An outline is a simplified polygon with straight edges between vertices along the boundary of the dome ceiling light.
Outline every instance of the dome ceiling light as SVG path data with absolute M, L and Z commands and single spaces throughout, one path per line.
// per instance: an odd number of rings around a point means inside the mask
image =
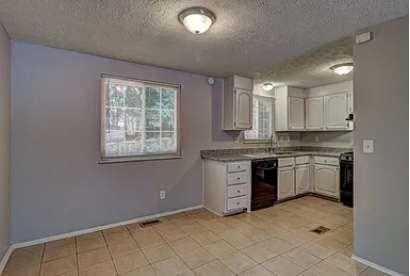
M 269 91 L 273 89 L 274 87 L 272 83 L 268 82 L 267 82 L 265 83 L 264 83 L 262 87 L 264 91 Z
M 353 70 L 354 66 L 354 64 L 352 63 L 341 63 L 343 64 L 338 64 L 330 67 L 331 70 L 335 73 L 339 75 L 345 75 L 349 73 Z
M 210 27 L 216 20 L 215 14 L 211 11 L 203 7 L 192 7 L 182 11 L 178 16 L 179 21 L 184 25 L 186 29 L 195 34 L 201 34 L 207 31 Z

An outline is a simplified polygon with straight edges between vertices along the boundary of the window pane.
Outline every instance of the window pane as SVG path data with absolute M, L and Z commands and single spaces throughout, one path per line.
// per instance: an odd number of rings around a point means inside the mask
M 143 92 L 144 92 L 142 87 L 133 87 L 129 86 L 126 88 L 125 99 L 125 103 L 127 107 L 135 107 L 142 108 L 143 106 Z
M 120 108 L 107 108 L 106 111 L 106 130 L 122 130 L 124 129 L 125 119 L 123 110 Z
M 145 135 L 144 151 L 150 153 L 155 153 L 160 151 L 161 147 L 161 143 L 160 132 L 146 132 Z
M 162 126 L 161 124 L 162 129 L 160 130 L 165 131 L 171 131 L 175 130 L 175 126 L 176 124 L 175 120 L 174 111 L 172 110 L 168 110 L 168 109 L 166 110 L 162 110 L 161 115 L 161 120 Z
M 145 122 L 145 129 L 148 131 L 159 131 L 160 129 L 161 124 L 160 123 L 160 111 L 158 110 L 146 110 L 146 112 L 145 117 L 146 115 Z
M 125 113 L 125 131 L 127 136 L 133 135 L 138 131 L 142 131 L 144 130 L 143 119 L 143 113 L 141 109 L 127 109 Z
M 165 109 L 175 109 L 176 101 L 176 91 L 174 90 L 162 88 L 161 96 L 162 98 L 162 108 Z
M 245 131 L 244 136 L 245 139 L 254 140 L 267 140 L 271 138 L 272 132 L 272 120 L 273 122 L 272 113 L 273 109 L 272 108 L 273 102 L 271 98 L 264 97 L 258 96 L 254 96 L 253 107 L 253 125 L 252 130 Z
M 165 152 L 175 152 L 177 149 L 176 137 L 176 133 L 174 132 L 162 132 L 161 135 L 161 150 Z
M 108 106 L 113 107 L 123 107 L 125 102 L 125 91 L 127 87 L 125 86 L 113 84 L 109 84 L 108 87 L 107 96 L 108 102 Z
M 146 108 L 155 109 L 159 109 L 160 107 L 160 95 L 159 88 L 151 87 L 146 87 L 146 102 L 145 106 Z

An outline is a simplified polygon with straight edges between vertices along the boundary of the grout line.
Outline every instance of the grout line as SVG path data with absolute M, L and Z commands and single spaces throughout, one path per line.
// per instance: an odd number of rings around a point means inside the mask
M 79 257 L 78 242 L 77 238 L 74 238 L 75 243 L 75 247 L 76 261 L 77 275 L 80 275 L 79 264 Z
M 101 231 L 101 234 L 103 238 L 106 250 L 108 251 L 108 255 L 109 254 L 115 270 L 117 276 L 118 274 L 119 276 L 119 273 L 116 265 L 114 261 L 114 258 L 109 248 L 108 243 L 106 239 L 105 235 L 103 231 Z

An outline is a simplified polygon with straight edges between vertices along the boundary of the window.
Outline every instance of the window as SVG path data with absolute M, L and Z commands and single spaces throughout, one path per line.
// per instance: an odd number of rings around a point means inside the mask
M 102 162 L 113 162 L 141 160 L 175 158 L 180 156 L 179 131 L 179 108 L 180 86 L 176 85 L 117 78 L 104 75 L 102 77 L 101 132 L 101 148 Z
M 270 140 L 272 135 L 273 123 L 273 99 L 268 97 L 256 96 L 256 94 L 253 98 L 253 126 L 251 130 L 245 131 L 244 136 L 245 140 Z

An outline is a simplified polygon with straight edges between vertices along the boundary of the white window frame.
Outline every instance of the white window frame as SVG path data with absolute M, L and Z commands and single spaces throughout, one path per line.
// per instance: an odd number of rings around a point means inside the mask
M 272 107 L 271 126 L 271 136 L 272 136 L 274 131 L 275 131 L 274 125 L 275 121 L 274 119 L 275 113 L 275 99 L 274 97 L 270 97 L 258 95 L 253 95 L 254 98 L 263 98 L 268 99 L 271 101 Z M 245 134 L 245 130 L 243 133 L 243 142 L 249 144 L 259 144 L 257 143 L 264 144 L 271 143 L 271 138 L 265 139 L 246 139 Z
M 100 109 L 100 136 L 99 134 L 100 142 L 100 159 L 98 163 L 110 163 L 133 162 L 155 160 L 178 159 L 182 158 L 181 141 L 181 129 L 180 118 L 181 84 L 175 84 L 155 81 L 143 80 L 129 78 L 108 74 L 101 74 Z M 105 157 L 105 136 L 106 114 L 106 106 L 105 108 L 107 84 L 106 83 L 107 79 L 115 81 L 125 85 L 137 82 L 142 84 L 166 87 L 171 87 L 176 89 L 176 127 L 176 143 L 177 148 L 176 152 L 168 153 L 153 153 L 138 155 L 121 156 L 117 157 Z

